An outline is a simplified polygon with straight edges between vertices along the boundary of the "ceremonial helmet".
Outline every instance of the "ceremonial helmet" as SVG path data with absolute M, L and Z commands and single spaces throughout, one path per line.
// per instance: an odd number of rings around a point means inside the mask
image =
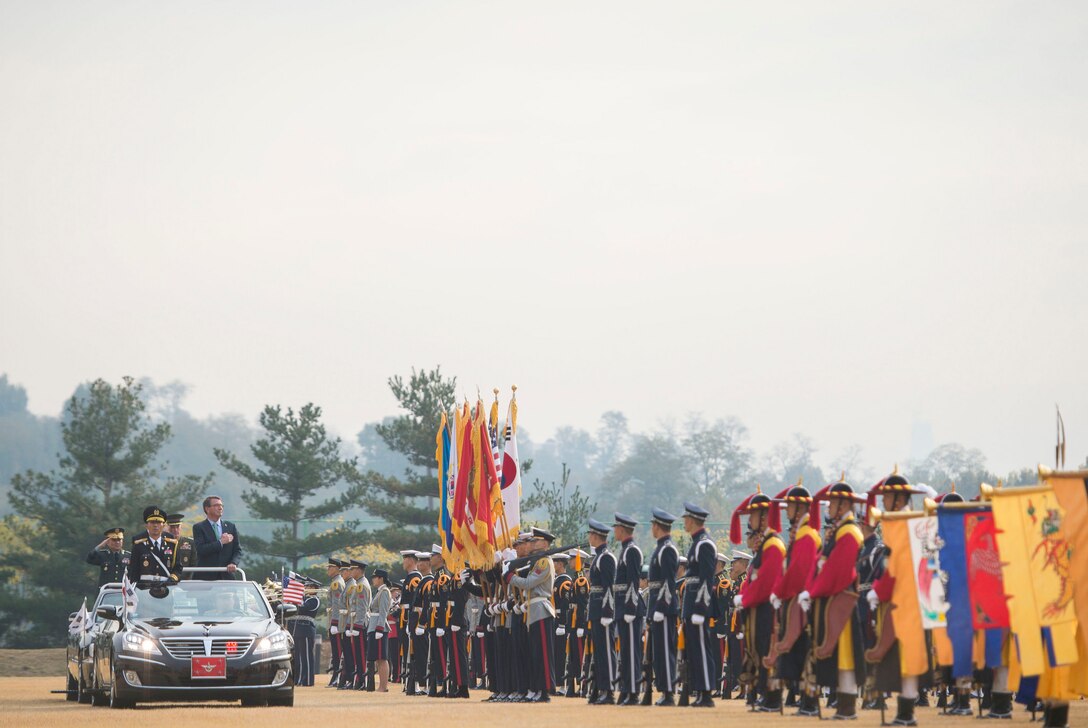
M 797 503 L 807 507 L 812 501 L 811 493 L 801 484 L 803 480 L 799 477 L 797 483 L 784 489 L 776 495 L 772 500 L 778 506 L 785 506 L 791 503 Z M 774 516 L 776 530 L 780 530 L 781 514 L 780 509 L 776 507 L 771 509 Z
M 859 502 L 859 498 L 849 484 L 845 482 L 845 473 L 838 481 L 828 485 L 821 489 L 812 497 L 809 515 L 809 524 L 815 527 L 820 521 L 820 503 L 834 499 L 847 499 L 853 502 Z
M 780 510 L 770 497 L 762 493 L 761 487 L 757 483 L 757 491 L 746 498 L 735 508 L 731 516 L 730 531 L 730 541 L 735 544 L 740 544 L 742 539 L 742 533 L 740 521 L 740 516 L 762 511 L 768 511 L 768 526 L 777 531 L 781 531 L 780 516 Z
M 958 503 L 965 502 L 963 496 L 956 491 L 956 487 L 954 482 L 951 482 L 949 493 L 943 493 L 938 495 L 933 499 L 938 503 Z
M 876 506 L 877 497 L 890 493 L 901 494 L 912 495 L 926 494 L 926 491 L 912 487 L 907 478 L 900 474 L 896 465 L 891 473 L 870 488 L 866 498 L 866 514 Z

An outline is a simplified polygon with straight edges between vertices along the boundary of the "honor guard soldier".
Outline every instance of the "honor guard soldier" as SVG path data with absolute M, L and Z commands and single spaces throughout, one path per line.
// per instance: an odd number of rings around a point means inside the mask
M 401 550 L 402 566 L 406 573 L 403 584 L 400 602 L 401 617 L 398 622 L 398 630 L 400 634 L 400 672 L 404 691 L 411 696 L 416 694 L 416 680 L 423 678 L 412 674 L 411 668 L 412 648 L 414 633 L 422 608 L 417 612 L 415 608 L 416 594 L 422 575 L 418 569 L 416 549 Z
M 649 627 L 650 637 L 647 641 L 647 649 L 650 653 L 649 660 L 652 666 L 654 687 L 663 694 L 654 705 L 661 706 L 673 706 L 677 680 L 677 619 L 680 615 L 680 600 L 677 589 L 677 573 L 679 561 L 679 552 L 671 537 L 671 529 L 676 517 L 663 509 L 657 508 L 652 510 L 651 532 L 657 542 L 649 560 L 648 585 L 649 589 L 647 601 L 651 621 Z
M 639 590 L 642 566 L 642 552 L 634 542 L 633 533 L 638 524 L 630 515 L 615 513 L 613 526 L 615 539 L 621 546 L 613 588 L 618 634 L 620 648 L 618 705 L 637 705 L 642 666 L 642 626 L 638 618 L 642 603 Z
M 199 578 L 199 573 L 186 575 L 184 570 L 189 567 L 198 567 L 198 558 L 194 540 L 181 535 L 181 527 L 184 520 L 184 514 L 169 514 L 167 518 L 166 532 L 177 540 L 176 555 L 176 569 L 182 578 Z
M 754 678 L 756 691 L 763 696 L 756 706 L 756 712 L 780 712 L 782 708 L 781 686 L 772 677 L 773 663 L 769 666 L 764 662 L 770 655 L 774 624 L 774 609 L 770 600 L 775 584 L 782 575 L 786 549 L 780 534 L 780 508 L 770 497 L 757 490 L 735 509 L 731 520 L 730 539 L 735 544 L 740 544 L 740 515 L 748 515 L 748 533 L 755 551 L 748 581 L 734 598 L 734 607 L 744 610 L 745 657 L 748 671 Z
M 448 675 L 448 632 L 449 598 L 452 587 L 452 575 L 445 565 L 440 544 L 432 544 L 429 560 L 434 581 L 431 589 L 429 629 L 430 642 L 428 666 L 429 674 L 434 676 L 435 685 L 442 685 L 431 697 L 447 697 L 449 690 L 447 685 Z
M 684 529 L 693 539 L 687 555 L 688 563 L 683 609 L 685 656 L 690 684 L 687 688 L 697 697 L 691 703 L 691 707 L 714 707 L 711 695 L 717 678 L 714 673 L 713 644 L 708 622 L 713 615 L 711 593 L 715 577 L 717 550 L 704 525 L 709 513 L 704 509 L 692 503 L 684 503 Z
M 365 576 L 366 563 L 355 559 L 350 559 L 351 575 L 355 582 L 355 596 L 351 618 L 354 647 L 355 673 L 352 683 L 352 688 L 358 690 L 365 690 L 372 679 L 372 666 L 368 666 L 365 648 L 367 627 L 369 619 L 369 611 L 372 594 L 369 582 Z
M 873 607 L 873 602 L 879 603 L 872 591 L 873 583 L 878 566 L 883 565 L 885 558 L 885 550 L 880 531 L 874 517 L 875 496 L 870 495 L 867 501 L 865 513 L 859 524 L 863 535 L 863 541 L 857 560 L 857 590 L 859 597 L 856 606 L 861 640 L 866 654 L 877 646 L 877 628 L 876 619 L 877 609 Z M 862 709 L 885 708 L 884 692 L 875 685 L 880 674 L 874 675 L 870 672 L 867 677 L 862 694 Z
M 528 632 L 529 666 L 529 690 L 526 702 L 550 702 L 550 695 L 555 689 L 553 666 L 553 638 L 555 630 L 555 609 L 552 603 L 555 574 L 553 563 L 548 556 L 539 556 L 554 540 L 554 536 L 546 530 L 534 527 L 528 547 L 528 557 L 534 557 L 528 574 L 523 577 L 517 575 L 505 564 L 502 575 L 512 586 L 524 590 L 527 600 L 523 613 Z
M 734 699 L 746 699 L 746 693 L 740 679 L 744 665 L 743 645 L 744 629 L 742 620 L 743 610 L 734 607 L 736 597 L 740 592 L 747 580 L 748 568 L 752 559 L 751 554 L 739 549 L 735 549 L 730 553 L 728 572 L 729 588 L 724 602 L 726 609 L 723 619 L 725 647 L 727 662 L 723 669 L 723 683 L 722 698 L 730 698 L 733 688 L 741 687 Z
M 131 553 L 123 548 L 124 532 L 123 527 L 115 527 L 104 532 L 104 539 L 93 549 L 86 556 L 87 563 L 98 567 L 98 584 L 100 588 L 104 585 L 110 583 L 120 583 L 129 566 L 131 558 Z
M 569 652 L 567 675 L 567 697 L 586 697 L 591 667 L 587 661 L 586 641 L 587 637 L 590 588 L 589 579 L 584 568 L 578 569 L 578 565 L 590 563 L 590 554 L 580 550 L 576 550 L 571 554 L 576 563 L 571 604 L 572 613 L 570 618 L 568 638 Z M 574 691 L 574 680 L 578 679 L 578 691 Z
M 287 619 L 287 627 L 294 641 L 293 656 L 293 670 L 296 686 L 313 686 L 315 680 L 314 645 L 316 638 L 316 619 L 320 606 L 320 601 L 317 596 L 318 583 L 308 578 L 303 578 L 305 595 L 295 614 Z
M 470 698 L 469 688 L 472 678 L 469 649 L 470 623 L 469 600 L 471 595 L 467 587 L 472 575 L 466 568 L 455 574 L 450 574 L 450 580 L 447 590 L 447 633 L 445 637 L 447 647 L 448 679 L 447 698 Z
M 816 573 L 805 590 L 798 595 L 798 603 L 806 613 L 812 608 L 815 667 L 816 679 L 819 685 L 837 690 L 835 720 L 856 720 L 858 688 L 856 646 L 860 648 L 856 631 L 856 592 L 852 591 L 856 581 L 856 563 L 863 537 L 856 521 L 853 508 L 856 498 L 852 487 L 843 480 L 823 488 L 814 498 L 810 508 L 809 524 L 818 523 L 820 503 L 826 500 L 829 504 L 828 524 Z
M 413 678 L 423 689 L 418 689 L 414 694 L 434 697 L 437 693 L 437 683 L 433 674 L 428 674 L 428 664 L 431 622 L 433 612 L 431 601 L 434 578 L 430 571 L 430 551 L 417 551 L 416 556 L 416 567 L 420 575 L 414 594 L 412 610 L 416 617 L 416 622 L 412 631 L 411 654 L 411 667 Z
M 180 577 L 175 565 L 177 543 L 176 539 L 164 533 L 166 522 L 166 514 L 156 506 L 150 506 L 144 509 L 143 515 L 147 530 L 135 539 L 128 569 L 129 580 L 135 583 L 141 580 L 176 583 Z
M 917 725 L 914 715 L 914 708 L 920 696 L 919 675 L 901 675 L 900 652 L 897 639 L 893 646 L 876 665 L 876 689 L 888 692 L 897 692 L 897 714 L 891 725 L 912 726 Z M 926 493 L 912 487 L 896 467 L 893 472 L 870 488 L 866 501 L 867 513 L 874 508 L 877 498 L 881 496 L 884 513 L 891 513 L 909 509 L 911 496 Z M 881 609 L 881 603 L 890 603 L 895 580 L 886 570 L 887 551 L 883 548 L 872 574 L 872 588 L 865 597 L 870 611 L 875 612 Z M 965 694 L 967 701 L 966 714 L 961 710 L 952 714 L 970 715 L 969 694 Z M 957 704 L 954 708 L 962 706 L 963 699 L 957 696 Z
M 809 635 L 806 630 L 807 618 L 797 601 L 797 597 L 805 588 L 815 569 L 822 545 L 820 532 L 809 524 L 809 509 L 813 498 L 808 490 L 799 484 L 783 490 L 774 499 L 777 506 L 785 505 L 787 519 L 790 525 L 790 541 L 787 549 L 785 568 L 775 584 L 771 597 L 772 605 L 778 614 L 778 632 L 773 636 L 775 666 L 779 678 L 790 684 L 801 684 L 810 645 Z M 802 692 L 797 716 L 819 716 L 818 697 L 814 691 L 806 690 Z
M 615 703 L 612 691 L 616 678 L 616 664 L 612 641 L 612 625 L 615 614 L 613 591 L 617 566 L 616 556 L 607 549 L 608 526 L 594 519 L 588 519 L 588 536 L 593 555 L 589 570 L 590 590 L 588 612 L 588 622 L 590 626 L 591 646 L 593 653 L 593 691 L 587 696 L 591 704 L 602 705 Z
M 354 627 L 354 615 L 356 610 L 357 586 L 354 576 L 354 569 L 350 560 L 341 561 L 340 572 L 345 584 L 344 597 L 344 602 L 340 609 L 340 617 L 342 640 L 341 644 L 342 666 L 338 689 L 345 690 L 352 689 L 354 684 L 358 667 L 357 662 L 357 632 Z
M 377 692 L 388 692 L 388 682 L 390 673 L 388 627 L 388 620 L 393 606 L 391 590 L 388 585 L 389 575 L 387 570 L 380 568 L 374 570 L 372 588 L 374 588 L 367 628 L 367 656 L 375 664 L 377 677 Z
M 346 584 L 340 572 L 344 562 L 338 559 L 330 558 L 327 563 L 327 575 L 330 580 L 327 601 L 327 610 L 329 622 L 329 638 L 331 650 L 330 680 L 327 687 L 338 687 L 341 678 L 343 666 L 343 637 L 341 625 L 341 610 L 344 606 L 345 598 Z
M 554 658 L 553 669 L 555 685 L 565 683 L 568 667 L 568 638 L 571 631 L 570 622 L 573 606 L 573 578 L 566 572 L 571 557 L 569 553 L 562 553 L 551 556 L 556 573 L 553 590 L 553 600 L 555 607 L 555 632 L 553 640 L 553 652 Z M 573 691 L 573 685 L 564 687 L 564 696 L 568 687 Z
M 730 559 L 727 554 L 719 552 L 717 556 L 716 573 L 712 597 L 715 607 L 715 614 L 712 626 L 712 634 L 716 639 L 718 648 L 714 653 L 716 660 L 715 676 L 719 679 L 712 697 L 718 697 L 726 693 L 726 673 L 728 655 L 727 644 L 729 629 L 729 621 L 733 611 L 734 600 L 739 591 L 734 591 L 728 571 Z

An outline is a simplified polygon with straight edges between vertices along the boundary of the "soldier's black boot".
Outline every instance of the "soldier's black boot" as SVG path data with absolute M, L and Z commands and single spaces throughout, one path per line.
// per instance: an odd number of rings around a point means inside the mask
M 375 683 L 374 679 L 375 673 L 375 662 L 370 660 L 367 664 L 367 668 L 365 682 L 365 690 L 369 692 L 375 691 Z
M 432 676 L 433 677 L 428 678 L 427 684 L 427 688 L 426 693 L 427 697 L 437 697 L 437 684 L 436 677 Z
M 755 710 L 758 712 L 769 712 L 777 713 L 782 711 L 782 689 L 776 690 L 768 690 L 757 704 Z
M 700 707 L 713 708 L 715 704 L 710 691 L 699 691 L 697 699 L 691 703 L 691 707 Z
M 669 692 L 664 692 L 661 696 L 654 704 L 656 706 L 666 706 L 671 707 L 675 706 L 674 698 L 673 697 L 673 693 Z
M 575 689 L 574 677 L 569 677 L 566 682 L 566 687 L 564 693 L 564 697 L 570 698 L 574 698 L 579 697 L 578 693 Z
M 802 694 L 799 703 L 799 707 L 795 715 L 806 717 L 814 717 L 819 716 L 818 696 L 814 695 Z
M 930 707 L 930 703 L 927 691 L 924 689 L 919 691 L 919 695 L 916 701 L 916 707 Z
M 894 726 L 917 726 L 917 722 L 914 715 L 915 705 L 915 699 L 899 696 L 897 699 L 897 713 L 895 718 L 890 724 Z
M 600 691 L 598 698 L 591 704 L 598 705 L 611 705 L 615 704 L 615 700 L 612 691 Z
M 788 691 L 787 697 L 784 704 L 784 707 L 791 708 L 798 707 L 798 694 L 795 688 L 791 687 Z
M 1045 721 L 1044 728 L 1068 728 L 1068 703 L 1062 703 L 1060 704 L 1048 704 L 1045 713 Z
M 689 707 L 689 692 L 686 688 L 682 688 L 680 691 L 677 704 L 680 707 Z
M 947 697 L 948 693 L 948 689 L 941 689 L 938 693 L 939 696 L 936 704 L 936 708 L 944 710 L 948 707 L 948 702 Z
M 836 711 L 832 718 L 834 720 L 857 720 L 856 706 L 857 695 L 853 693 L 838 692 L 836 702 Z
M 965 716 L 969 716 L 973 714 L 971 703 L 971 696 L 969 690 L 961 690 L 957 689 L 953 698 L 953 707 L 948 711 L 950 715 Z
M 985 718 L 996 719 L 1012 719 L 1012 703 L 1013 697 L 1011 692 L 995 692 L 992 693 L 992 700 L 990 709 Z
M 648 688 L 642 695 L 641 701 L 639 704 L 643 706 L 649 706 L 653 704 L 652 689 Z

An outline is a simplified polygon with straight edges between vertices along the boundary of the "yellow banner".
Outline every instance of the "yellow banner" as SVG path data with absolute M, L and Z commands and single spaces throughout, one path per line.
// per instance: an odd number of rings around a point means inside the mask
M 1069 689 L 1082 695 L 1088 695 L 1088 472 L 1072 472 L 1068 473 L 1053 473 L 1045 476 L 1045 482 L 1051 485 L 1058 500 L 1065 512 L 1062 531 L 1068 536 L 1072 549 L 1070 562 L 1073 584 L 1074 611 L 1077 617 L 1078 629 L 1077 643 L 1079 648 L 1079 660 L 1070 668 Z
M 889 573 L 895 580 L 892 598 L 893 607 L 891 613 L 901 655 L 901 670 L 904 675 L 922 675 L 928 671 L 928 658 L 916 583 L 913 571 L 914 562 L 910 545 L 909 520 L 886 520 L 882 525 L 885 543 L 891 550 L 887 566 Z

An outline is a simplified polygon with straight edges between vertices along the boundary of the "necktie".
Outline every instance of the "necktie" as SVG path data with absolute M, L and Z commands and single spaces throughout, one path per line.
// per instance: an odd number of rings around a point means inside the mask
M 217 521 L 214 524 L 217 539 L 221 538 L 222 534 L 221 523 Z

